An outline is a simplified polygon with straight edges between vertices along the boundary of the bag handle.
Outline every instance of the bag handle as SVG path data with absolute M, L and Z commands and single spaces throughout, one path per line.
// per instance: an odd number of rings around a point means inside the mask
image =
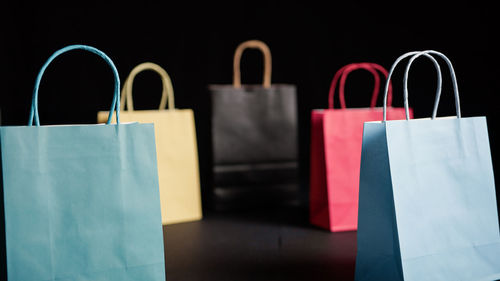
M 156 72 L 161 77 L 163 90 L 161 99 L 159 107 L 159 110 L 166 109 L 168 99 L 168 110 L 175 110 L 174 95 L 173 88 L 171 80 L 167 72 L 160 66 L 154 63 L 149 62 L 145 62 L 140 64 L 133 68 L 126 80 L 123 88 L 121 94 L 121 110 L 125 110 L 125 105 L 127 105 L 127 111 L 134 111 L 133 104 L 132 92 L 134 79 L 137 74 L 143 71 L 150 70 Z
M 439 52 L 433 50 L 430 50 L 414 55 L 409 61 L 405 71 L 404 80 L 404 98 L 405 110 L 408 117 L 409 106 L 408 101 L 408 87 L 407 89 L 408 81 L 408 75 L 410 67 L 414 60 L 423 55 L 429 54 L 433 54 L 438 56 L 444 59 L 448 66 L 452 80 L 455 99 L 455 106 L 457 118 L 461 118 L 461 111 L 460 106 L 458 86 L 455 72 L 451 62 L 445 55 Z M 440 98 L 440 94 L 436 95 L 435 102 L 431 119 L 435 119 L 437 115 L 437 111 L 439 104 Z
M 241 75 L 240 64 L 242 55 L 244 50 L 248 48 L 259 49 L 263 53 L 264 59 L 263 88 L 271 88 L 271 70 L 272 66 L 271 57 L 271 53 L 269 47 L 263 42 L 259 40 L 250 40 L 242 43 L 238 46 L 235 52 L 233 62 L 233 88 L 241 88 Z
M 430 59 L 433 63 L 436 69 L 437 75 L 437 81 L 436 100 L 439 100 L 441 94 L 442 86 L 442 79 L 441 70 L 439 65 L 437 61 L 430 55 L 424 51 L 413 51 L 404 54 L 397 58 L 391 67 L 388 77 L 388 81 L 389 81 L 396 67 L 401 61 L 407 57 L 416 55 L 417 54 L 421 54 L 425 56 Z M 383 114 L 383 122 L 387 121 L 387 106 L 388 90 L 389 86 L 386 81 L 384 97 Z M 405 101 L 405 106 L 406 120 L 410 120 L 407 96 L 406 94 Z M 435 105 L 436 108 L 436 102 Z
M 386 69 L 380 65 L 373 63 L 368 63 L 352 63 L 344 66 L 336 72 L 330 86 L 329 95 L 329 108 L 332 109 L 334 108 L 334 96 L 337 83 L 340 77 L 339 97 L 341 108 L 345 109 L 346 108 L 344 95 L 345 83 L 347 77 L 349 73 L 355 70 L 359 69 L 363 69 L 368 71 L 373 74 L 374 80 L 374 88 L 372 93 L 372 97 L 370 107 L 373 108 L 375 107 L 379 91 L 380 83 L 380 78 L 377 70 L 383 73 L 386 78 L 388 74 Z M 393 103 L 392 102 L 392 84 L 389 90 L 389 104 Z
M 42 67 L 39 72 L 35 82 L 32 99 L 32 103 L 30 113 L 28 126 L 32 126 L 34 121 L 36 126 L 40 126 L 39 116 L 38 111 L 38 92 L 42 77 L 46 69 L 51 62 L 58 56 L 66 52 L 73 50 L 83 50 L 91 52 L 101 57 L 111 68 L 113 72 L 114 78 L 114 94 L 111 106 L 106 124 L 110 124 L 112 119 L 113 112 L 116 111 L 116 116 L 117 124 L 119 124 L 120 101 L 119 97 L 120 81 L 118 72 L 114 64 L 110 58 L 104 53 L 96 48 L 90 46 L 84 45 L 69 45 L 57 51 L 52 55 L 48 59 Z

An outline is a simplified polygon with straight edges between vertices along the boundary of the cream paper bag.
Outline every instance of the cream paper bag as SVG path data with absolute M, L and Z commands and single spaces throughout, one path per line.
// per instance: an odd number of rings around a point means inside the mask
M 146 62 L 135 67 L 131 72 L 125 82 L 121 94 L 121 109 L 120 122 L 127 122 L 154 123 L 159 180 L 162 218 L 163 225 L 197 220 L 202 218 L 197 148 L 194 115 L 192 109 L 175 109 L 173 89 L 170 78 L 164 69 L 153 63 Z M 132 90 L 134 78 L 140 71 L 151 70 L 157 72 L 161 77 L 163 84 L 163 91 L 159 110 L 133 110 Z M 100 111 L 97 117 L 99 123 L 105 123 L 108 117 L 108 112 Z M 127 103 L 127 110 L 123 109 Z M 168 111 L 166 108 L 168 98 Z

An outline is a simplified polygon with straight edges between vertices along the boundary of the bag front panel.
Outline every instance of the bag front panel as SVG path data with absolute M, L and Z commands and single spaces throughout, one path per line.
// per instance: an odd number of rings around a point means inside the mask
M 291 85 L 279 85 L 268 89 L 260 87 L 244 87 L 240 89 L 235 89 L 231 86 L 212 87 L 212 128 L 214 163 L 223 165 L 228 164 L 281 162 L 297 161 L 297 112 L 295 87 Z
M 7 255 L 9 280 L 31 280 L 74 279 L 86 276 L 110 280 L 127 280 L 129 276 L 127 268 L 133 268 L 147 280 L 164 280 L 163 241 L 161 223 L 153 125 L 128 124 L 116 126 L 93 125 L 89 126 L 1 127 L 1 139 L 4 187 Z
M 476 279 L 500 271 L 500 251 L 496 253 L 496 260 L 493 265 L 483 256 L 488 256 L 481 247 L 488 244 L 493 248 L 499 248 L 500 239 L 493 172 L 485 117 L 472 117 L 470 118 L 440 118 L 433 120 L 387 121 L 387 135 L 397 221 L 405 276 L 410 280 L 417 280 L 419 277 L 411 274 L 423 271 L 429 263 L 441 264 L 433 272 L 429 272 L 430 280 L 438 280 L 445 270 L 448 277 Z

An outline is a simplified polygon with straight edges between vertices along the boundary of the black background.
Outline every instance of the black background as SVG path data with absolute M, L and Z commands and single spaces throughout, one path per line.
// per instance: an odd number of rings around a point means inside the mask
M 327 1 L 230 1 L 226 2 L 160 1 L 84 2 L 68 1 L 58 5 L 42 2 L 27 4 L 11 1 L 1 4 L 0 104 L 2 125 L 26 125 L 28 117 L 33 85 L 40 67 L 53 52 L 69 44 L 87 44 L 104 51 L 115 63 L 123 81 L 134 66 L 147 60 L 165 67 L 173 80 L 177 107 L 195 109 L 202 185 L 205 207 L 211 206 L 206 200 L 207 191 L 211 184 L 210 99 L 207 84 L 231 83 L 233 54 L 237 44 L 250 39 L 261 39 L 269 45 L 273 60 L 273 83 L 293 83 L 298 87 L 301 182 L 305 205 L 307 197 L 310 123 L 310 109 L 327 107 L 328 88 L 334 73 L 345 64 L 364 61 L 379 63 L 388 69 L 399 55 L 412 50 L 434 49 L 447 55 L 454 64 L 459 86 L 463 116 L 487 116 L 493 161 L 498 179 L 500 160 L 498 125 L 499 59 L 497 52 L 498 16 L 492 5 L 483 5 L 478 1 L 440 6 L 434 3 L 400 1 L 398 5 L 367 4 L 360 1 L 333 2 Z M 109 110 L 113 86 L 111 70 L 96 56 L 74 51 L 57 59 L 48 69 L 42 82 L 39 101 L 41 124 L 95 123 L 97 110 Z M 432 64 L 424 59 L 415 62 L 410 79 L 410 103 L 417 117 L 428 117 L 432 110 L 436 80 Z M 154 74 L 146 72 L 137 76 L 134 90 L 136 109 L 157 108 L 161 91 L 160 79 Z M 346 88 L 347 106 L 365 106 L 369 104 L 372 81 L 371 75 L 360 70 L 350 75 Z M 261 83 L 262 61 L 258 51 L 246 51 L 242 63 L 242 79 L 244 83 Z M 443 63 L 444 86 L 439 115 L 455 115 L 451 84 L 446 67 Z M 402 106 L 401 66 L 393 78 L 395 90 L 394 105 Z

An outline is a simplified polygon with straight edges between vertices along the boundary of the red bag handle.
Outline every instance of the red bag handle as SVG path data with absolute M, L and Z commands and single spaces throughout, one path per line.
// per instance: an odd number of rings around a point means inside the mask
M 348 74 L 354 70 L 360 69 L 364 69 L 368 71 L 373 74 L 374 78 L 374 88 L 372 94 L 371 104 L 370 106 L 371 108 L 375 107 L 379 91 L 380 83 L 380 78 L 377 70 L 381 72 L 387 78 L 388 74 L 387 70 L 383 67 L 375 63 L 368 63 L 353 63 L 346 65 L 337 71 L 332 81 L 329 93 L 329 108 L 333 109 L 334 101 L 334 95 L 337 83 L 340 77 L 339 97 L 341 108 L 345 109 L 346 108 L 344 95 L 345 83 Z M 392 103 L 392 86 L 389 82 L 388 99 L 389 107 Z

